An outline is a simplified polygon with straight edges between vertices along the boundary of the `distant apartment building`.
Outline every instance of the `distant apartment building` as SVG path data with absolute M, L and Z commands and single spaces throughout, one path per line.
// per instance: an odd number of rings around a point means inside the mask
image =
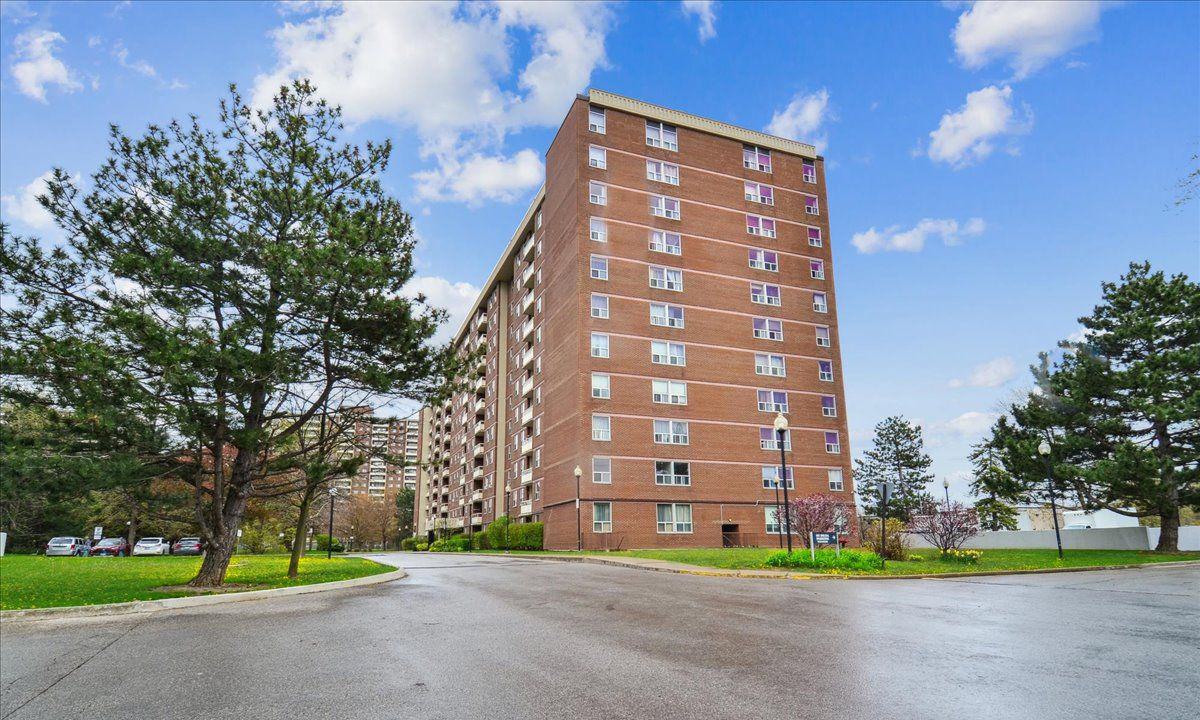
M 785 481 L 794 496 L 828 492 L 853 503 L 823 159 L 808 145 L 595 90 L 576 98 L 546 155 L 546 181 L 509 241 L 454 341 L 463 352 L 483 351 L 461 390 L 440 405 L 426 408 L 425 472 L 417 508 L 419 529 L 481 530 L 497 516 L 508 515 L 518 522 L 544 521 L 547 548 L 590 548 L 766 545 L 778 542 L 775 500 L 781 473 L 773 419 L 782 412 L 789 421 Z
M 420 464 L 420 422 L 416 417 L 407 419 L 375 417 L 370 408 L 354 408 L 355 418 L 348 428 L 350 437 L 342 453 L 348 455 L 362 453 L 366 456 L 355 475 L 334 480 L 331 485 L 352 496 L 365 496 L 384 499 L 391 502 L 399 490 L 405 487 L 416 490 L 418 485 Z

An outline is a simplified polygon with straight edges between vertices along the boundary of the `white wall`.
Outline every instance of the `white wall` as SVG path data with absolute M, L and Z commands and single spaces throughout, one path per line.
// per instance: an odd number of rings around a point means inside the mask
M 1102 549 L 1151 550 L 1158 544 L 1159 528 L 1137 527 L 1097 528 L 1082 530 L 1061 530 L 1063 549 Z M 983 532 L 966 543 L 964 547 L 978 549 L 1030 549 L 1041 548 L 1052 549 L 1056 547 L 1054 530 L 1030 531 L 1006 531 Z M 1179 550 L 1200 550 L 1200 526 L 1182 526 L 1179 535 Z M 929 543 L 911 533 L 908 537 L 914 547 L 930 547 Z

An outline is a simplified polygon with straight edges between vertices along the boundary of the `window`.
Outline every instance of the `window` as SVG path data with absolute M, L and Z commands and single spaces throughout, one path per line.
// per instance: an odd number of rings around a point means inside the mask
M 592 415 L 592 439 L 596 441 L 611 441 L 611 418 L 606 415 Z
M 840 454 L 840 449 L 839 434 L 836 432 L 825 432 L 825 448 L 827 453 L 834 454 Z
M 608 374 L 596 373 L 592 373 L 591 378 L 591 393 L 593 398 L 600 399 L 611 399 L 610 377 Z
M 816 175 L 815 162 L 811 160 L 802 160 L 802 177 L 805 182 L 814 183 L 816 182 Z
M 766 318 L 753 318 L 753 335 L 755 338 L 782 341 L 783 337 L 782 324 L 781 320 Z
M 821 231 L 819 228 L 808 228 L 808 245 L 815 247 L 820 247 L 823 245 L 823 241 Z
M 817 326 L 815 329 L 816 345 L 820 347 L 830 347 L 831 342 L 830 339 L 830 331 L 828 327 L 824 326 Z
M 764 427 L 760 429 L 760 448 L 764 450 L 778 450 L 777 433 L 773 427 Z M 783 449 L 791 451 L 790 434 L 790 430 L 784 431 L 783 442 Z
M 608 262 L 607 258 L 591 256 L 590 263 L 590 274 L 593 279 L 608 280 Z
M 605 220 L 597 218 L 590 218 L 590 239 L 599 242 L 607 242 L 607 225 Z
M 606 169 L 606 149 L 601 147 L 593 146 L 589 146 L 589 166 L 600 169 Z
M 600 333 L 591 333 L 591 356 L 596 357 L 606 358 L 610 356 L 609 344 L 609 335 Z
M 812 279 L 817 279 L 821 280 L 825 279 L 825 276 L 823 262 L 819 260 L 810 261 L 810 275 Z
M 682 291 L 683 287 L 683 279 L 682 270 L 653 265 L 649 267 L 649 283 L 650 287 L 675 291 Z
M 758 249 L 749 249 L 749 267 L 772 272 L 777 272 L 779 268 L 778 263 L 778 254 L 773 251 Z
M 828 469 L 827 474 L 829 490 L 839 492 L 844 491 L 843 473 L 841 469 Z
M 607 205 L 607 189 L 603 184 L 594 182 L 589 182 L 589 201 L 594 204 L 603 205 Z
M 833 370 L 831 361 L 818 361 L 819 371 L 819 380 L 823 381 L 832 382 L 833 380 Z
M 647 160 L 646 165 L 647 180 L 648 179 L 673 185 L 679 185 L 679 167 L 675 164 L 652 160 Z
M 601 134 L 605 134 L 606 130 L 606 120 L 605 111 L 599 108 L 589 107 L 589 130 Z
M 678 150 L 677 139 L 677 131 L 675 127 L 661 122 L 646 121 L 646 142 L 648 145 L 674 151 Z
M 610 533 L 612 530 L 612 509 L 611 502 L 593 502 L 592 506 L 593 512 L 593 533 Z
M 821 399 L 822 415 L 826 417 L 837 417 L 837 411 L 836 398 L 833 396 L 822 396 Z
M 690 472 L 689 463 L 674 461 L 655 461 L 655 484 L 660 485 L 671 485 L 690 486 Z
M 692 533 L 692 509 L 690 504 L 674 503 L 676 504 L 657 504 L 657 533 Z
M 743 153 L 744 167 L 748 169 L 756 170 L 770 173 L 772 169 L 770 151 L 766 149 L 759 148 L 755 146 L 744 146 Z
M 805 195 L 804 198 L 806 214 L 817 215 L 819 214 L 818 201 L 817 197 Z
M 775 221 L 772 219 L 754 215 L 746 215 L 747 234 L 756 235 L 769 238 L 776 238 L 776 230 Z
M 758 410 L 766 412 L 777 412 L 788 413 L 788 401 L 786 391 L 766 390 L 757 390 Z
M 687 445 L 689 441 L 689 429 L 687 421 L 664 420 L 653 420 L 653 441 L 658 444 L 664 444 Z
M 667 380 L 652 380 L 652 400 L 656 403 L 682 405 L 687 405 L 687 386 L 686 382 Z
M 609 297 L 604 295 L 599 295 L 593 294 L 591 297 L 591 303 L 590 308 L 592 317 L 600 319 L 609 319 Z
M 611 484 L 611 459 L 607 457 L 594 457 L 593 460 L 592 479 L 593 483 L 602 484 Z
M 677 233 L 673 233 L 661 230 L 651 230 L 650 235 L 649 250 L 676 255 L 681 255 L 681 236 Z
M 778 513 L 778 508 L 774 506 L 769 506 L 764 508 L 765 518 L 765 532 L 768 534 L 782 534 L 782 529 Z
M 755 372 L 759 375 L 766 375 L 778 377 L 786 377 L 785 358 L 781 355 L 755 353 Z
M 828 312 L 827 311 L 826 293 L 821 293 L 815 292 L 812 294 L 813 302 L 813 307 L 814 311 L 822 313 Z
M 684 317 L 684 308 L 677 306 L 661 303 L 650 303 L 650 321 L 652 325 L 676 328 L 682 328 L 685 326 Z
M 671 365 L 682 366 L 686 365 L 686 358 L 684 344 L 664 341 L 651 341 L 651 358 L 653 363 Z
M 756 283 L 751 283 L 751 299 L 753 303 L 777 306 L 781 306 L 780 287 L 775 285 Z
M 652 195 L 650 198 L 650 208 L 652 215 L 670 219 L 679 220 L 681 216 L 679 200 L 662 196 Z
M 767 185 L 753 182 L 746 182 L 744 185 L 744 191 L 746 200 L 768 205 L 774 205 L 773 188 Z
M 762 485 L 764 489 L 775 489 L 777 486 L 782 487 L 779 483 L 779 466 L 764 465 L 761 469 L 762 481 Z M 786 473 L 786 482 L 788 490 L 794 490 L 794 480 L 792 468 L 787 468 Z

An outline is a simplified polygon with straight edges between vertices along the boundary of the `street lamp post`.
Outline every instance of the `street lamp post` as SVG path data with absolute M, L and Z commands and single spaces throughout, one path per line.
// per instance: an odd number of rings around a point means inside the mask
M 575 505 L 577 517 L 577 550 L 582 550 L 581 506 L 580 481 L 582 475 L 582 471 L 581 467 L 577 465 L 574 469 L 574 475 L 576 487 L 576 494 Z
M 337 487 L 330 487 L 328 491 L 329 495 L 329 503 L 330 507 L 329 516 L 329 532 L 327 546 L 327 559 L 331 559 L 332 555 L 333 534 L 334 512 L 334 505 L 337 494 Z
M 774 482 L 775 496 L 776 522 L 778 544 L 781 550 L 783 546 L 782 523 L 780 515 L 781 506 L 780 503 L 780 482 L 778 476 Z
M 945 493 L 946 505 L 948 511 L 950 507 L 950 502 L 948 493 L 949 483 L 948 479 L 943 479 L 943 486 Z
M 1063 552 L 1059 525 L 1057 515 L 1056 497 L 1055 493 L 1052 462 L 1051 457 L 1052 448 L 1048 440 L 1043 440 L 1038 446 L 1037 451 L 1043 461 L 1048 486 L 1052 512 L 1052 516 L 1055 532 L 1058 555 L 1061 560 L 1063 557 Z
M 787 548 L 790 556 L 792 549 L 792 540 L 788 494 L 787 477 L 784 441 L 784 437 L 788 430 L 788 423 L 786 418 L 780 411 L 774 421 L 774 425 L 780 452 L 780 469 L 779 482 L 783 487 L 783 494 L 785 529 L 787 537 Z
M 880 508 L 881 522 L 880 535 L 881 533 L 880 546 L 881 569 L 886 568 L 886 529 L 887 509 L 889 497 L 892 493 L 892 484 L 888 482 L 883 482 L 880 487 L 881 495 L 881 504 Z

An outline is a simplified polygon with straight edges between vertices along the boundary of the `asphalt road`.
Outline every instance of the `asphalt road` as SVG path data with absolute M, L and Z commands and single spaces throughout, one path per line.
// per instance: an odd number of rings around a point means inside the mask
M 923 581 L 774 581 L 682 576 L 612 567 L 520 559 L 394 554 L 387 559 L 410 570 L 410 578 L 380 586 L 122 618 L 6 623 L 0 630 L 0 719 L 187 718 L 257 720 L 280 718 L 480 718 L 705 718 L 886 718 L 1194 718 L 1200 715 L 1200 567 Z

